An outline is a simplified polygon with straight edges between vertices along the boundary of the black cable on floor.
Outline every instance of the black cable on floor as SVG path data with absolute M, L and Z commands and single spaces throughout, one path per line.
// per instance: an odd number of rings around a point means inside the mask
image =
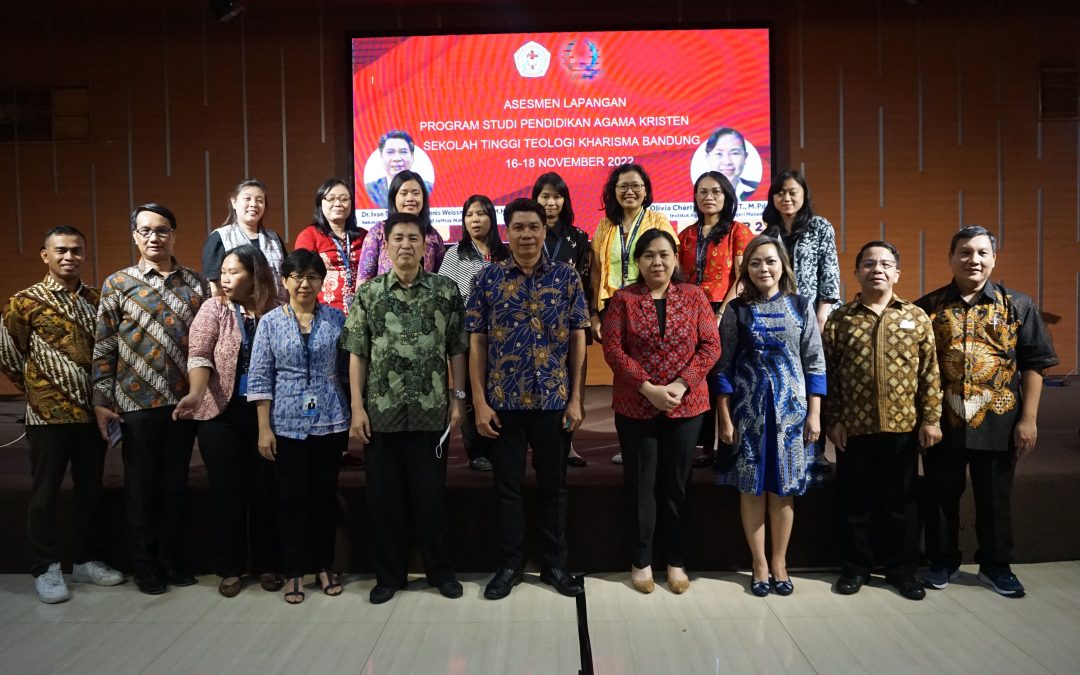
M 593 675 L 594 671 L 591 643 L 589 632 L 587 615 L 586 594 L 584 592 L 576 597 L 577 621 L 581 668 L 579 672 L 582 675 Z M 584 575 L 582 579 L 584 584 Z

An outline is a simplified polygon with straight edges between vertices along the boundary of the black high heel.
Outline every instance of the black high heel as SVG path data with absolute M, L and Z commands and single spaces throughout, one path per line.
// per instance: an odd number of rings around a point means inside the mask
M 318 571 L 320 585 L 324 594 L 328 596 L 335 597 L 341 595 L 343 591 L 343 587 L 334 574 L 329 570 L 323 569 Z M 325 574 L 328 582 L 323 586 L 321 575 Z
M 288 591 L 284 594 L 284 598 L 287 603 L 293 605 L 297 605 L 303 602 L 306 596 L 304 591 L 302 589 L 302 577 L 296 577 L 292 579 L 292 589 Z

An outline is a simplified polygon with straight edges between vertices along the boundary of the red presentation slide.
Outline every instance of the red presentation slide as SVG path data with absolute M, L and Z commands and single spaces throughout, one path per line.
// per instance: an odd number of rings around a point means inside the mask
M 759 214 L 772 170 L 769 35 L 766 28 L 539 33 L 354 38 L 352 43 L 354 156 L 358 218 L 365 227 L 384 218 L 389 181 L 404 168 L 420 173 L 429 189 L 433 223 L 451 242 L 459 238 L 462 203 L 473 193 L 487 194 L 499 208 L 518 196 L 530 196 L 533 183 L 541 173 L 556 171 L 567 181 L 578 217 L 576 224 L 591 233 L 601 217 L 601 189 L 611 169 L 623 163 L 640 163 L 648 173 L 653 187 L 654 207 L 679 226 L 693 221 L 692 196 L 694 178 L 712 168 L 731 178 L 741 201 L 738 219 L 752 222 Z

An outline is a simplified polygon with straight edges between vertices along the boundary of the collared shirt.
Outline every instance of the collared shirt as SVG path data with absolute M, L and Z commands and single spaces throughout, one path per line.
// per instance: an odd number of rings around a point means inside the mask
M 995 284 L 988 280 L 981 291 L 968 302 L 964 301 L 955 281 L 920 298 L 916 304 L 928 314 L 934 328 L 944 397 L 943 412 L 943 440 L 949 447 L 1001 451 L 1009 449 L 1012 443 L 1012 433 L 1021 409 L 1020 372 L 1028 370 L 1040 370 L 1056 365 L 1058 361 L 1050 336 L 1035 305 L 1027 295 Z
M 754 235 L 746 224 L 734 220 L 730 225 L 730 229 L 719 242 L 708 242 L 703 253 L 703 269 L 698 269 L 699 224 L 685 228 L 679 235 L 679 261 L 681 269 L 689 281 L 702 287 L 711 303 L 722 303 L 738 275 L 738 270 L 735 266 L 735 259 L 742 256 L 748 243 L 753 239 Z
M 590 324 L 585 296 L 579 276 L 573 268 L 565 263 L 551 261 L 544 255 L 530 276 L 525 274 L 512 258 L 487 267 L 478 274 L 466 311 L 465 331 L 487 334 L 487 380 L 485 385 L 487 402 L 494 410 L 562 410 L 566 407 L 570 392 L 567 361 L 571 331 L 588 328 Z
M 90 403 L 90 367 L 97 305 L 100 293 L 97 289 L 82 284 L 73 293 L 47 274 L 44 280 L 16 294 L 11 300 L 0 329 L 0 369 L 27 397 L 26 425 L 36 425 L 92 422 L 95 418 Z
M 271 426 L 275 435 L 302 441 L 310 435 L 327 435 L 349 430 L 351 414 L 344 391 L 345 360 L 338 346 L 346 316 L 339 310 L 319 303 L 316 307 L 309 335 L 302 337 L 297 320 L 288 305 L 272 310 L 261 318 L 255 333 L 248 373 L 248 401 L 271 400 Z M 312 396 L 315 400 L 314 415 L 304 414 Z
M 456 284 L 449 278 L 420 271 L 411 288 L 404 288 L 395 272 L 391 271 L 360 286 L 342 336 L 343 349 L 369 360 L 364 399 L 372 429 L 381 433 L 409 431 L 442 431 L 447 425 L 447 358 L 468 352 L 468 342 L 463 327 L 464 305 Z
M 179 265 L 173 260 L 173 271 L 164 275 L 143 262 L 110 275 L 103 285 L 98 310 L 92 370 L 93 404 L 130 412 L 174 405 L 186 394 L 188 387 L 187 370 L 188 330 L 204 300 L 210 297 L 209 284 L 193 270 Z
M 919 424 L 940 425 L 941 393 L 933 328 L 925 312 L 911 303 L 894 296 L 879 315 L 863 304 L 858 294 L 854 300 L 835 309 L 825 327 L 823 342 L 830 385 L 823 407 L 824 425 L 843 424 L 848 436 L 887 432 L 902 433 L 913 431 Z

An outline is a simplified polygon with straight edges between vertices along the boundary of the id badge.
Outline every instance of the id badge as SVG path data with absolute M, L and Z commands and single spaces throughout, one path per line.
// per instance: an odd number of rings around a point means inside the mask
M 243 396 L 247 396 L 248 382 L 248 376 L 246 373 L 239 376 L 238 391 L 238 395 Z
M 313 393 L 307 392 L 302 398 L 302 417 L 315 417 L 317 414 L 317 409 L 318 403 L 317 396 Z

